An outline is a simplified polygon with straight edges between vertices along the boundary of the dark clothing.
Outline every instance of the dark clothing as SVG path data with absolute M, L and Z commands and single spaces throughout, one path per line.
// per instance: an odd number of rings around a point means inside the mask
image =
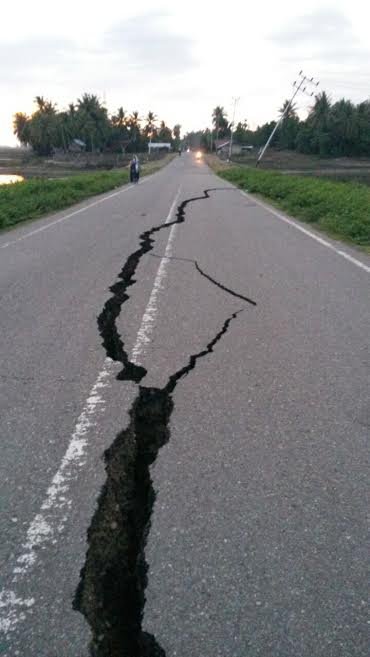
M 133 183 L 138 182 L 140 173 L 139 168 L 139 163 L 136 161 L 132 161 L 130 165 L 130 182 Z

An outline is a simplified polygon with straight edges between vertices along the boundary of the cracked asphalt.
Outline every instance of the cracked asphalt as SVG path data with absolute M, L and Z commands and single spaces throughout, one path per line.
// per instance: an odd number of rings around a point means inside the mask
M 71 608 L 87 548 L 86 536 L 106 477 L 102 455 L 129 422 L 128 413 L 138 390 L 134 382 L 115 380 L 122 367 L 107 362 L 96 321 L 128 256 L 139 248 L 139 235 L 166 221 L 172 204 L 203 196 L 206 189 L 224 187 L 186 206 L 186 217 L 173 234 L 171 257 L 163 261 L 159 283 L 158 256 L 167 254 L 170 226 L 156 233 L 152 251 L 143 255 L 115 324 L 129 354 L 140 341 L 138 363 L 148 371 L 141 384 L 160 388 L 214 339 L 227 319 L 242 309 L 212 350 L 175 386 L 169 440 L 160 449 L 150 474 L 156 496 L 145 554 L 149 572 L 142 628 L 169 657 L 354 657 L 367 657 L 369 641 L 368 590 L 368 538 L 370 404 L 369 399 L 369 273 L 279 219 L 214 176 L 205 165 L 187 154 L 135 187 L 94 204 L 72 218 L 67 211 L 0 235 L 1 365 L 0 373 L 2 456 L 0 461 L 1 531 L 0 655 L 36 657 L 87 657 L 91 632 L 82 615 Z M 55 493 L 50 487 L 75 433 L 81 453 L 74 452 Z M 342 246 L 352 256 L 369 265 L 369 258 Z M 88 423 L 77 423 L 88 400 Z M 239 296 L 255 301 L 255 308 Z

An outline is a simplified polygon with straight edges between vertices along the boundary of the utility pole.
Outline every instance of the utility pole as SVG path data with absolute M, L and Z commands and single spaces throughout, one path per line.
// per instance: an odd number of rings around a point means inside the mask
M 307 85 L 314 85 L 316 88 L 319 84 L 319 81 L 315 82 L 313 77 L 309 78 L 303 74 L 302 69 L 299 74 L 298 78 L 293 84 L 294 90 L 293 94 L 280 118 L 276 124 L 269 137 L 266 143 L 262 149 L 259 155 L 256 164 L 257 168 L 274 135 L 277 130 L 280 126 L 288 113 L 292 105 L 295 98 L 300 91 L 309 95 L 313 97 L 314 91 L 308 94 L 307 89 Z
M 234 123 L 235 119 L 236 105 L 239 101 L 241 97 L 233 97 L 234 104 L 233 111 L 233 115 L 232 122 L 230 128 L 230 133 L 229 152 L 229 158 L 227 159 L 231 160 L 232 151 L 233 133 Z

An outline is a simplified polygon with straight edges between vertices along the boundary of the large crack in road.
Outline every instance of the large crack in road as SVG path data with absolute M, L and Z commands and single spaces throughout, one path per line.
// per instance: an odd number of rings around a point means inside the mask
M 142 624 L 148 573 L 145 551 L 155 499 L 155 494 L 149 468 L 155 462 L 160 448 L 170 440 L 169 422 L 174 406 L 172 395 L 179 381 L 195 368 L 198 361 L 213 352 L 215 346 L 227 332 L 231 323 L 243 309 L 232 313 L 224 322 L 212 340 L 199 352 L 189 356 L 187 364 L 171 375 L 163 388 L 138 386 L 138 393 L 129 412 L 129 426 L 120 432 L 105 453 L 107 478 L 99 497 L 97 507 L 88 531 L 88 550 L 73 604 L 74 608 L 84 614 L 92 630 L 91 657 L 165 657 L 165 652 L 158 644 L 154 636 L 142 631 Z M 116 376 L 120 380 L 129 380 L 138 384 L 147 373 L 146 369 L 130 361 L 116 325 L 122 306 L 129 297 L 126 289 L 136 283 L 134 276 L 141 258 L 153 248 L 155 232 L 185 220 L 185 208 L 189 203 L 209 198 L 209 192 L 224 188 L 205 189 L 202 196 L 190 198 L 180 204 L 174 221 L 156 226 L 140 235 L 140 247 L 128 257 L 119 275 L 119 280 L 110 289 L 112 293 L 98 319 L 99 329 L 107 356 L 123 364 L 123 370 Z M 254 301 L 231 290 L 200 270 L 212 284 L 252 305 L 256 305 Z

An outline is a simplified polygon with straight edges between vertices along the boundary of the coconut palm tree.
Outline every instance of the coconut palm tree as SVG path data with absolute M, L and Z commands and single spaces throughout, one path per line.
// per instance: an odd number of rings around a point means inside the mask
M 132 144 L 132 148 L 137 151 L 137 147 L 140 141 L 140 119 L 138 111 L 133 111 L 127 120 L 127 125 L 129 132 L 130 137 Z
M 331 102 L 329 97 L 324 90 L 316 96 L 314 105 L 310 109 L 308 121 L 314 128 L 322 130 L 327 128 L 331 106 Z
M 291 103 L 291 101 L 287 99 L 286 99 L 283 104 L 281 108 L 279 109 L 279 113 L 281 117 L 284 116 L 284 119 L 295 118 L 297 117 L 297 106 L 295 102 Z
M 176 140 L 180 140 L 181 130 L 181 126 L 180 124 L 176 124 L 173 129 L 173 135 Z
M 122 106 L 118 108 L 117 113 L 117 114 L 112 116 L 112 123 L 114 127 L 121 128 L 121 129 L 126 126 L 127 121 L 125 111 L 124 111 Z
M 347 156 L 353 154 L 358 146 L 359 134 L 359 128 L 356 109 L 353 103 L 349 100 L 342 99 L 331 106 L 329 118 L 329 126 L 336 155 Z
M 47 101 L 45 100 L 43 96 L 36 96 L 34 100 L 34 101 L 38 107 L 38 110 L 42 112 L 44 109 Z
M 157 120 L 157 116 L 151 111 L 149 111 L 146 117 L 146 124 L 144 128 L 144 132 L 147 137 L 151 136 L 151 137 L 155 136 L 156 132 L 156 128 L 155 121 Z
M 223 106 L 216 106 L 212 113 L 212 122 L 215 127 L 216 133 L 216 139 L 222 138 L 227 135 L 229 130 L 229 126 L 227 118 L 227 115 Z
M 26 145 L 30 144 L 30 119 L 26 114 L 21 112 L 17 112 L 14 116 L 13 121 L 13 132 L 21 144 Z
M 139 111 L 133 111 L 128 120 L 131 126 L 135 127 L 139 127 L 140 125 Z
M 76 123 L 79 133 L 79 137 L 85 141 L 87 150 L 92 151 L 96 149 L 100 149 L 105 145 L 110 129 L 106 108 L 100 102 L 99 98 L 96 95 L 84 93 L 82 97 L 77 100 Z
M 167 142 L 171 142 L 172 138 L 172 132 L 170 128 L 166 125 L 165 121 L 162 120 L 160 124 L 160 128 L 158 133 L 158 137 L 160 141 Z

